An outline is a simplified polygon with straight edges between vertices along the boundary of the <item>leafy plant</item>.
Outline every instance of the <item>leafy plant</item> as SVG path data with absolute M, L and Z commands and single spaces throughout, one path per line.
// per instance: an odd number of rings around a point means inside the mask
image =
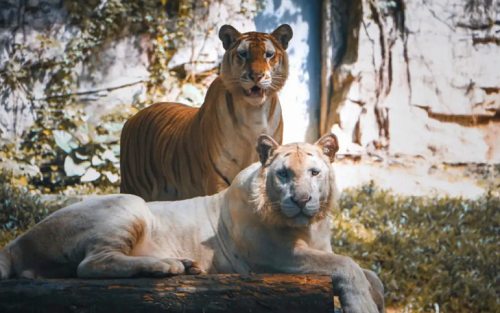
M 37 37 L 35 42 L 25 42 L 23 16 L 12 28 L 14 34 L 7 47 L 7 56 L 0 65 L 0 83 L 1 105 L 9 105 L 16 102 L 18 106 L 30 106 L 35 122 L 33 127 L 23 133 L 16 145 L 3 146 L 0 159 L 40 167 L 40 175 L 30 179 L 28 183 L 46 192 L 59 192 L 70 186 L 76 186 L 82 183 L 90 183 L 97 187 L 107 188 L 119 184 L 119 133 L 124 122 L 140 108 L 148 105 L 166 93 L 166 78 L 178 74 L 167 67 L 177 48 L 186 44 L 187 36 L 195 24 L 199 8 L 209 6 L 209 1 L 167 0 L 77 0 L 59 2 L 65 17 L 61 27 L 50 24 Z M 148 51 L 149 77 L 143 81 L 147 87 L 147 97 L 118 107 L 97 123 L 88 123 L 94 112 L 87 111 L 80 97 L 90 93 L 78 91 L 81 75 L 92 75 L 99 54 L 119 40 L 128 37 L 142 38 L 151 44 Z M 42 4 L 32 5 L 26 2 L 15 4 L 18 12 L 42 10 Z M 249 9 L 251 0 L 241 2 L 241 15 L 255 14 Z M 201 98 L 201 92 L 191 85 L 194 94 Z M 44 95 L 35 94 L 35 90 L 44 90 Z
M 62 1 L 67 14 L 66 27 L 74 33 L 69 40 L 59 38 L 51 28 L 37 38 L 37 43 L 17 42 L 14 34 L 11 45 L 7 47 L 8 55 L 0 67 L 2 101 L 4 105 L 9 101 L 18 101 L 29 104 L 34 112 L 35 125 L 22 135 L 19 146 L 3 146 L 1 158 L 6 158 L 22 164 L 29 164 L 39 166 L 41 174 L 29 182 L 47 192 L 55 192 L 82 182 L 91 182 L 95 184 L 116 185 L 118 181 L 119 134 L 124 121 L 138 110 L 130 106 L 118 107 L 97 125 L 88 123 L 90 113 L 86 112 L 83 104 L 79 103 L 78 80 L 83 67 L 92 72 L 91 62 L 96 55 L 112 43 L 126 36 L 147 36 L 153 44 L 150 60 L 150 78 L 146 81 L 151 98 L 158 92 L 163 92 L 162 83 L 168 73 L 168 62 L 176 48 L 184 42 L 185 20 L 191 17 L 193 6 L 189 0 L 141 0 L 137 1 L 107 0 Z M 36 99 L 34 93 L 36 84 L 45 85 L 45 97 Z M 22 27 L 16 27 L 13 34 L 22 32 Z
M 500 312 L 500 198 L 489 195 L 475 201 L 455 198 L 439 198 L 400 197 L 377 189 L 372 185 L 363 188 L 344 193 L 341 200 L 342 213 L 333 217 L 334 226 L 332 245 L 336 253 L 351 256 L 363 266 L 376 272 L 385 285 L 387 306 L 405 306 L 412 311 L 421 312 Z
M 26 231 L 54 211 L 61 207 L 57 204 L 51 204 L 42 202 L 39 194 L 29 191 L 27 187 L 12 186 L 12 174 L 4 172 L 0 174 L 0 249 L 9 242 Z

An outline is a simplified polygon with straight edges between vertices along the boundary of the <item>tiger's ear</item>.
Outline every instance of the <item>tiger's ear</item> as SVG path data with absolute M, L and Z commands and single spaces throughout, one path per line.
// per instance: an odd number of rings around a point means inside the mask
M 259 156 L 260 160 L 260 162 L 264 165 L 269 158 L 279 146 L 279 144 L 271 137 L 267 135 L 260 135 L 257 141 L 257 145 L 256 150 Z
M 291 27 L 287 24 L 283 24 L 271 33 L 271 35 L 277 39 L 282 45 L 285 50 L 287 49 L 289 41 L 291 40 L 293 36 L 293 32 Z
M 236 41 L 237 38 L 242 35 L 232 26 L 226 24 L 221 27 L 219 31 L 219 38 L 222 42 L 225 50 L 228 50 L 231 44 Z
M 326 134 L 318 140 L 315 144 L 316 145 L 320 147 L 325 155 L 329 157 L 331 163 L 334 161 L 336 152 L 340 149 L 339 148 L 338 140 L 335 134 L 331 133 L 327 134 Z

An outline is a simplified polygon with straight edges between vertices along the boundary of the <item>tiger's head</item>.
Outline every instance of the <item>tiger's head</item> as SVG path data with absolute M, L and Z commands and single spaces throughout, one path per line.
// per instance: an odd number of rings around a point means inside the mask
M 301 227 L 307 227 L 318 221 L 325 219 L 329 213 L 338 208 L 337 201 L 338 197 L 334 172 L 332 163 L 339 148 L 337 138 L 334 134 L 327 134 L 314 144 L 296 143 L 280 146 L 274 139 L 266 135 L 261 135 L 258 140 L 257 149 L 261 163 L 260 176 L 252 187 L 251 197 L 255 204 L 256 212 L 265 223 L 276 226 Z
M 291 27 L 284 23 L 270 34 L 257 32 L 250 32 L 242 34 L 233 27 L 229 25 L 225 25 L 220 28 L 219 37 L 226 51 L 223 58 L 220 77 L 233 96 L 242 98 L 251 105 L 259 105 L 263 103 L 269 95 L 276 93 L 282 88 L 287 78 L 289 65 L 286 50 L 287 46 L 293 35 Z

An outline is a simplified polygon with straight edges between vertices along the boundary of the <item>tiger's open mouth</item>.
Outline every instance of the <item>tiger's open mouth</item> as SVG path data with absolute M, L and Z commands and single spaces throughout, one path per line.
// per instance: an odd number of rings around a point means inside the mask
M 257 86 L 255 86 L 250 89 L 244 89 L 244 92 L 246 96 L 251 97 L 262 97 L 264 92 L 265 91 L 261 88 Z

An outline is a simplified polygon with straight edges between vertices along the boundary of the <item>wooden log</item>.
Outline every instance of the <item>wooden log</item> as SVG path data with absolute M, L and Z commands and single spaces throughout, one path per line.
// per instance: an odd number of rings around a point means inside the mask
M 66 312 L 84 313 L 117 312 L 151 313 L 162 312 L 235 312 L 239 313 L 250 312 L 334 312 L 333 292 L 331 280 L 329 276 L 309 275 L 262 274 L 245 276 L 239 275 L 214 275 L 178 276 L 162 279 L 145 278 L 92 280 L 74 279 L 43 279 L 39 280 L 19 279 L 0 281 L 0 312 L 6 313 L 11 312 L 21 313 L 26 312 L 49 312 L 53 313 Z

